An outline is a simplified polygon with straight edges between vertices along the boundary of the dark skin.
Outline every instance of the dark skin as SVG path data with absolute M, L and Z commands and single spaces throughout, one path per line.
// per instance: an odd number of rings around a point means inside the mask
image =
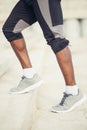
M 70 86 L 74 86 L 76 84 L 75 79 L 73 67 L 72 60 L 69 48 L 67 47 L 65 48 L 59 52 L 57 53 L 56 54 L 56 58 L 61 70 L 65 80 L 65 84 Z M 22 37 L 21 39 L 15 40 L 11 42 L 11 45 L 20 62 L 23 69 L 24 68 L 31 68 L 32 66 L 30 59 L 28 55 L 24 39 Z
M 27 51 L 25 42 L 23 38 L 21 39 L 15 40 L 11 42 L 11 45 L 13 49 L 21 64 L 22 68 L 31 68 L 32 67 L 29 56 L 28 57 L 28 52 Z

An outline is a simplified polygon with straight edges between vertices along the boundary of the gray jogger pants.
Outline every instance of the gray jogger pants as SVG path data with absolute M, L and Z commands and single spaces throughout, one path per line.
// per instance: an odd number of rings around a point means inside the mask
M 61 0 L 20 0 L 15 6 L 12 11 L 5 23 L 3 27 L 3 31 L 5 35 L 9 42 L 22 38 L 23 38 L 21 31 L 27 27 L 28 27 L 38 21 L 42 29 L 43 33 L 48 45 L 50 45 L 55 54 L 56 53 L 63 49 L 67 46 L 69 42 L 68 40 L 64 38 L 63 33 L 63 18 L 61 6 Z

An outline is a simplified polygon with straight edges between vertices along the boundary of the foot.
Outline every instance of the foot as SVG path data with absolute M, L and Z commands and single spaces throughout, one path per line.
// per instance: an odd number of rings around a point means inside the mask
M 30 78 L 30 79 L 25 77 L 24 75 L 22 78 L 22 79 L 16 88 L 12 88 L 10 91 L 10 93 L 19 94 L 26 93 L 32 90 L 33 90 L 38 87 L 42 84 L 42 80 L 40 78 L 36 73 L 33 77 L 34 78 Z
M 61 112 L 69 112 L 73 110 L 74 108 L 78 106 L 86 100 L 86 96 L 83 96 L 81 92 L 79 90 L 78 95 L 74 95 L 74 97 L 72 94 L 68 94 L 64 93 L 64 95 L 60 103 L 60 104 L 57 105 L 52 107 L 52 112 L 58 113 Z

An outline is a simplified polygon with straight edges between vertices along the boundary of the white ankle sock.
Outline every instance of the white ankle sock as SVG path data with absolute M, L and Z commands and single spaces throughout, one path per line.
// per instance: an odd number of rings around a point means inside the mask
M 68 94 L 77 95 L 78 93 L 78 86 L 76 85 L 72 86 L 66 86 L 66 91 L 64 91 Z
M 28 78 L 32 78 L 36 72 L 35 72 L 34 68 L 27 68 L 23 69 L 23 75 Z

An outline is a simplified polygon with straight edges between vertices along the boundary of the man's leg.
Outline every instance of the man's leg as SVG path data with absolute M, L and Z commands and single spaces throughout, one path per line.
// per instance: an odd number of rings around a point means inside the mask
M 25 42 L 23 38 L 19 39 L 18 39 L 11 42 L 11 45 L 20 62 L 23 69 L 24 68 L 32 68 L 31 62 L 29 57 L 28 54 L 26 47 L 26 46 Z
M 76 83 L 74 73 L 72 62 L 72 60 L 69 48 L 67 47 L 65 48 L 59 52 L 57 54 L 56 52 L 56 57 L 62 72 L 65 80 L 66 85 L 68 86 L 72 86 L 76 85 Z
M 39 22 L 43 31 L 45 37 L 48 43 L 48 45 L 50 45 L 55 54 L 59 65 L 64 76 L 65 81 L 66 85 L 69 85 L 74 86 L 76 84 L 75 79 L 71 56 L 70 51 L 67 45 L 68 45 L 69 41 L 63 37 L 63 33 L 62 29 L 63 23 L 62 11 L 61 9 L 60 2 L 55 0 L 54 1 L 50 0 L 46 0 L 42 1 L 38 0 L 37 1 L 35 4 L 34 2 L 34 6 L 37 6 L 37 8 L 35 8 L 36 15 Z M 47 12 L 45 14 L 45 8 Z M 54 10 L 55 16 L 53 13 Z M 42 19 L 43 21 L 43 22 L 41 21 Z
M 42 1 L 38 0 L 35 0 L 34 4 L 33 4 L 35 12 L 37 19 L 40 24 L 43 31 L 45 37 L 47 41 L 48 45 L 50 45 L 55 54 L 60 67 L 63 74 L 65 80 L 66 88 L 63 98 L 61 101 L 62 102 L 55 107 L 53 107 L 53 111 L 56 112 L 63 112 L 72 110 L 76 105 L 83 101 L 83 97 L 81 93 L 80 91 L 79 93 L 78 86 L 76 84 L 74 73 L 73 67 L 72 60 L 69 48 L 67 47 L 69 42 L 68 40 L 64 38 L 62 29 L 63 25 L 63 19 L 61 7 L 60 0 L 46 0 Z M 46 9 L 46 13 L 45 11 Z
M 35 88 L 39 86 L 42 82 L 40 78 L 36 73 L 34 69 L 32 67 L 30 59 L 28 55 L 25 43 L 23 37 L 21 33 L 21 31 L 30 25 L 36 22 L 36 19 L 32 6 L 27 6 L 25 2 L 21 1 L 19 1 L 14 8 L 11 13 L 4 25 L 3 27 L 3 31 L 7 39 L 11 44 L 12 47 L 20 62 L 22 66 L 23 70 L 23 77 L 18 86 L 19 87 L 14 88 L 9 91 L 12 93 L 22 93 L 27 92 L 34 89 Z

